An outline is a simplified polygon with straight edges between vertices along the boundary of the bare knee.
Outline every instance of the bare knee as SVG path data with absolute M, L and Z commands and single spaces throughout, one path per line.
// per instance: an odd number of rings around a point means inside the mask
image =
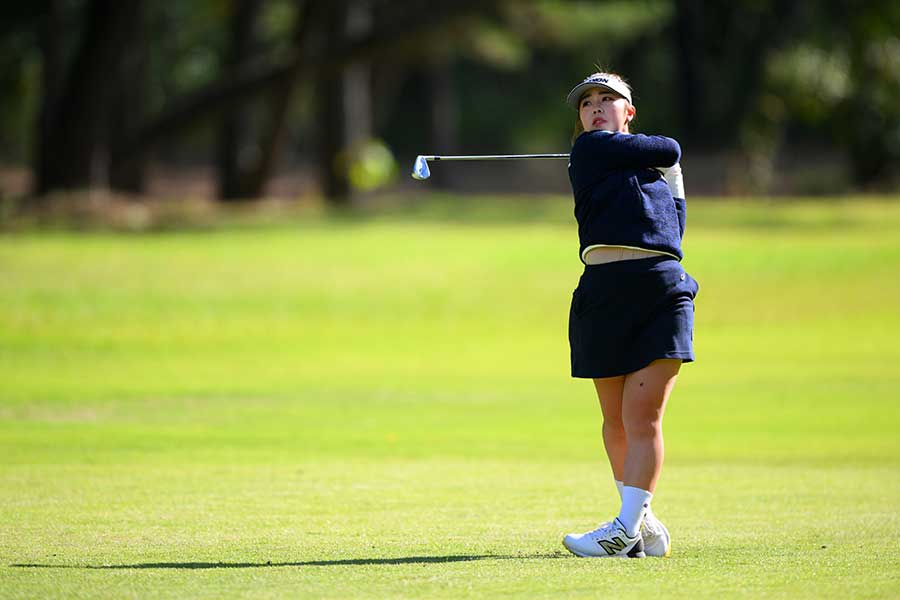
M 626 432 L 624 424 L 620 415 L 619 418 L 614 418 L 604 417 L 603 425 L 602 428 L 604 437 L 612 437 L 626 439 Z
M 623 430 L 628 440 L 652 440 L 662 436 L 662 422 L 661 418 L 655 417 L 632 417 L 623 421 Z

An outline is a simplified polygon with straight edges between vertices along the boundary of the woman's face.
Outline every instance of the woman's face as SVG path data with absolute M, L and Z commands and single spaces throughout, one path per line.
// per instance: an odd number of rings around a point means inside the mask
M 579 103 L 579 115 L 582 126 L 585 131 L 604 130 L 608 131 L 628 133 L 628 123 L 634 117 L 635 109 L 627 100 L 618 94 L 609 90 L 601 88 L 592 88 L 583 95 Z

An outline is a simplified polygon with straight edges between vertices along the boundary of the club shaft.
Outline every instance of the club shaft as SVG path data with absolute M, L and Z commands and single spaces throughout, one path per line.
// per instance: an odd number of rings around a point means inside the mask
M 451 156 L 443 155 L 426 155 L 421 157 L 428 161 L 439 161 L 443 160 L 450 161 L 467 161 L 490 160 L 507 160 L 530 159 L 565 159 L 569 158 L 569 154 L 529 154 L 507 155 L 457 155 Z

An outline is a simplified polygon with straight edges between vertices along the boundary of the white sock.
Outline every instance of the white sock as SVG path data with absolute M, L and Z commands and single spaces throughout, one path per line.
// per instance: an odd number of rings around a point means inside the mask
M 622 505 L 618 519 L 625 528 L 627 534 L 630 538 L 636 536 L 640 528 L 641 523 L 649 507 L 652 496 L 651 492 L 632 486 L 623 486 L 622 491 Z
M 615 480 L 615 483 L 621 500 L 623 495 L 622 491 L 624 486 L 624 482 L 619 480 Z M 645 518 L 648 517 L 655 517 L 652 510 L 652 505 L 648 502 Z

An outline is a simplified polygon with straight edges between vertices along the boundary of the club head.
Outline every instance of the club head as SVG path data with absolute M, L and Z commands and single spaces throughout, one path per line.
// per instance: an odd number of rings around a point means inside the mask
M 419 180 L 424 180 L 430 178 L 430 171 L 425 157 L 420 155 L 416 160 L 413 168 L 412 175 L 413 178 Z

